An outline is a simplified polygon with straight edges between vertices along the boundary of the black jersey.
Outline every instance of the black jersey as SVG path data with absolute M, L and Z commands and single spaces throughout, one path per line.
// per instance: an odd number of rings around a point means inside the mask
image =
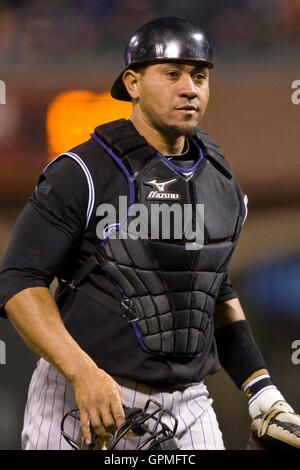
M 97 184 L 97 195 L 102 194 L 101 201 L 117 204 L 118 195 L 128 195 L 128 186 L 123 173 L 116 170 L 116 165 L 109 156 L 96 162 L 101 177 L 95 182 L 84 163 L 74 151 L 67 153 L 54 161 L 44 170 L 35 189 L 18 220 L 7 252 L 1 267 L 0 280 L 0 315 L 5 316 L 4 305 L 11 297 L 25 288 L 39 286 L 48 287 L 54 278 L 67 279 L 91 254 L 97 241 L 96 228 L 97 223 L 96 208 L 93 204 L 93 185 Z M 175 385 L 200 381 L 208 374 L 214 373 L 220 367 L 214 341 L 204 364 L 200 367 L 198 358 L 172 358 L 154 355 L 141 349 L 132 329 L 107 308 L 81 292 L 65 294 L 60 306 L 61 312 L 66 328 L 78 343 L 91 357 L 95 362 L 109 374 L 129 378 L 161 388 L 167 388 Z M 182 157 L 172 155 L 172 162 L 187 169 L 196 158 L 196 150 L 191 141 L 189 151 Z M 224 277 L 217 301 L 221 302 L 236 297 L 236 293 L 228 276 Z M 104 275 L 100 288 L 108 294 L 112 293 L 112 287 Z M 98 144 L 91 139 L 86 148 L 93 147 Z

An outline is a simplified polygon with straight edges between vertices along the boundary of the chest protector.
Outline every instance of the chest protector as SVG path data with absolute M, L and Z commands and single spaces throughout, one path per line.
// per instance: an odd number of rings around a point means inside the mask
M 246 212 L 243 193 L 233 175 L 219 148 L 205 132 L 200 129 L 192 140 L 199 157 L 192 168 L 184 169 L 173 164 L 160 154 L 139 135 L 130 121 L 120 120 L 97 127 L 92 137 L 115 161 L 127 178 L 129 189 L 128 209 L 139 203 L 143 217 L 134 216 L 129 212 L 113 227 L 108 228 L 105 238 L 96 248 L 95 252 L 77 274 L 70 285 L 74 289 L 80 289 L 118 314 L 132 325 L 141 348 L 150 353 L 178 357 L 190 357 L 205 356 L 211 347 L 214 333 L 213 314 L 220 287 L 225 276 L 228 264 L 234 250 Z M 116 298 L 111 297 L 92 286 L 87 280 L 89 273 L 100 268 L 116 287 Z M 198 214 L 201 220 L 204 207 L 204 222 L 201 226 L 201 240 L 195 235 L 197 227 L 197 208 L 203 207 Z M 175 222 L 169 233 L 164 232 L 163 223 L 168 217 Z M 131 235 L 132 227 L 137 228 L 137 219 L 144 237 Z M 176 222 L 179 231 L 175 233 Z M 159 212 L 160 216 L 152 217 Z

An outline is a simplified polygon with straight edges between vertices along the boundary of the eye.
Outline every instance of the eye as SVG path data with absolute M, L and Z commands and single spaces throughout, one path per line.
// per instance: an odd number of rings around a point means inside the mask
M 207 76 L 203 73 L 198 73 L 194 75 L 194 78 L 198 81 L 203 81 L 206 77 Z
M 173 71 L 167 71 L 166 74 L 169 78 L 174 79 L 178 78 L 179 76 L 179 72 L 175 70 L 171 70 Z

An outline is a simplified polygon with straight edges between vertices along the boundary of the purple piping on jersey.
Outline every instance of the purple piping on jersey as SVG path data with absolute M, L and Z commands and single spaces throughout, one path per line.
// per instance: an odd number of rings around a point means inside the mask
M 128 209 L 126 215 L 122 221 L 118 224 L 115 225 L 119 228 L 127 219 L 130 207 L 133 205 L 135 197 L 134 185 L 133 180 L 129 172 L 121 160 L 112 150 L 109 146 L 105 144 L 103 140 L 100 138 L 94 133 L 89 135 L 102 146 L 106 151 L 114 160 L 122 170 L 124 173 L 127 179 L 129 186 L 129 202 Z M 109 237 L 109 234 L 102 242 L 102 244 L 104 244 L 108 241 Z
M 199 151 L 199 155 L 198 159 L 194 165 L 190 168 L 187 168 L 185 169 L 181 167 L 176 165 L 169 160 L 164 156 L 158 152 L 157 153 L 158 157 L 162 159 L 164 161 L 172 168 L 178 172 L 183 173 L 190 173 L 195 171 L 201 162 L 204 158 L 203 153 L 201 148 L 197 145 L 198 151 Z
M 89 192 L 89 197 L 86 216 L 86 224 L 85 229 L 87 228 L 89 223 L 95 200 L 95 193 L 93 181 L 90 173 L 87 167 L 80 157 L 76 154 L 72 152 L 66 152 L 64 153 L 59 155 L 53 160 L 44 168 L 43 172 L 45 172 L 48 167 L 57 160 L 62 157 L 67 156 L 71 158 L 77 162 L 80 166 L 85 174 L 87 180 Z

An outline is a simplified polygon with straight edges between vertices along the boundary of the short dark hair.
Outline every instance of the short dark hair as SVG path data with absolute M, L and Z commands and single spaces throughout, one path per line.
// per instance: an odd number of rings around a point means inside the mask
M 135 64 L 134 66 L 134 64 L 127 68 L 130 70 L 130 69 L 138 73 L 144 74 L 146 70 L 146 69 L 149 64 L 145 63 L 141 64 Z

